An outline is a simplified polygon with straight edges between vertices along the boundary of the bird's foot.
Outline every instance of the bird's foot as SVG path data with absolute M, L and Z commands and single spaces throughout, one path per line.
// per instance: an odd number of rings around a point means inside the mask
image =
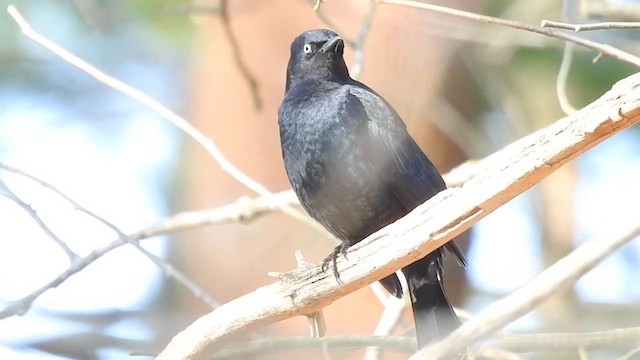
M 338 270 L 336 265 L 338 254 L 342 254 L 347 260 L 347 250 L 349 247 L 349 243 L 343 242 L 332 251 L 332 253 L 323 260 L 321 266 L 322 272 L 326 272 L 329 267 L 330 262 L 333 266 L 333 270 L 334 276 L 336 280 L 339 284 L 342 284 Z

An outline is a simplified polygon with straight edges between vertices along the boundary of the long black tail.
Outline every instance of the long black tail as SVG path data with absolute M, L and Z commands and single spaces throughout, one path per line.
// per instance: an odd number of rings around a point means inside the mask
M 460 322 L 448 300 L 444 291 L 442 281 L 442 250 L 440 249 L 403 269 L 407 280 L 413 310 L 418 346 L 421 348 L 430 343 L 440 340 L 460 326 Z

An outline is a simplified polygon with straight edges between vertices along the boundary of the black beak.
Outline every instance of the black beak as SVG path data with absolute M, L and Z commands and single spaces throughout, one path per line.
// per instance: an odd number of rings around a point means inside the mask
M 342 53 L 344 49 L 344 41 L 339 37 L 337 36 L 330 39 L 322 46 L 321 50 L 323 53 L 332 52 L 342 54 Z

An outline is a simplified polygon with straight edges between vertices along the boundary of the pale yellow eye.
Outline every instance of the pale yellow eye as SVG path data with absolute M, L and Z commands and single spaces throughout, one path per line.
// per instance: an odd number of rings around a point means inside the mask
M 303 50 L 305 54 L 310 54 L 314 51 L 314 47 L 313 44 L 308 43 L 304 45 Z

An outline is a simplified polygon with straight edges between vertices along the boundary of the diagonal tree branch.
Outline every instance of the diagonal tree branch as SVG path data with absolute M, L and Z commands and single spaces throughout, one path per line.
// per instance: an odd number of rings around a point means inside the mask
M 558 31 L 548 28 L 542 28 L 512 20 L 498 18 L 490 16 L 473 13 L 437 5 L 408 0 L 375 0 L 380 4 L 389 4 L 410 7 L 474 21 L 482 23 L 486 23 L 504 26 L 539 34 L 571 42 L 587 48 L 589 48 L 635 66 L 640 66 L 640 58 L 610 45 L 600 43 L 573 35 L 562 31 Z
M 513 293 L 493 303 L 440 342 L 424 349 L 411 357 L 412 360 L 425 359 L 437 359 L 446 358 L 478 340 L 498 330 L 513 320 L 529 312 L 559 289 L 575 282 L 605 257 L 640 234 L 640 223 L 636 223 L 628 228 L 618 229 L 612 234 L 608 234 L 604 237 L 593 239 L 584 244 L 557 262 Z
M 411 263 L 439 247 L 500 206 L 532 186 L 568 161 L 616 133 L 640 121 L 640 74 L 635 74 L 619 82 L 599 99 L 577 112 L 508 146 L 478 163 L 479 174 L 460 187 L 447 189 L 417 208 L 405 217 L 377 232 L 349 249 L 348 260 L 340 257 L 337 265 L 341 274 L 342 286 L 336 283 L 331 273 L 324 273 L 317 267 L 292 271 L 281 275 L 278 282 L 265 286 L 232 301 L 203 316 L 173 338 L 157 359 L 202 359 L 214 352 L 236 335 L 286 318 L 313 313 L 338 299 Z

